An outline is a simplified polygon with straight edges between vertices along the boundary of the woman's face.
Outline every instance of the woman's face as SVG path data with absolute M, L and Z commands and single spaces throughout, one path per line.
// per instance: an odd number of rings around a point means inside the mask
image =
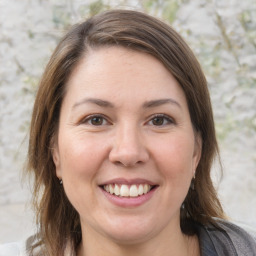
M 67 92 L 61 108 L 58 139 L 53 152 L 53 157 L 56 167 L 56 174 L 63 182 L 64 189 L 70 201 L 80 215 L 83 235 L 103 236 L 124 243 L 133 243 L 150 239 L 158 236 L 170 234 L 180 229 L 179 224 L 179 218 L 180 208 L 189 188 L 195 170 L 200 157 L 200 146 L 193 130 L 185 96 L 182 89 L 174 78 L 160 62 L 152 56 L 119 47 L 110 47 L 90 51 L 73 72 L 67 85 Z

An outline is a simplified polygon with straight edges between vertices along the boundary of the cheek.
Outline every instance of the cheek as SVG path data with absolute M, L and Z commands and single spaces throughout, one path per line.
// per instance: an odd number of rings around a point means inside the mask
M 79 173 L 83 174 L 83 172 L 89 172 L 93 170 L 92 166 L 95 166 L 100 163 L 101 157 L 103 153 L 103 149 L 101 143 L 97 143 L 97 139 L 96 141 L 92 139 L 80 136 L 70 136 L 66 135 L 62 140 L 60 137 L 60 149 L 61 149 L 60 153 L 63 171 L 67 172 L 71 172 L 79 174 Z
M 162 150 L 156 150 L 155 157 L 157 161 L 158 166 L 162 173 L 167 179 L 172 181 L 175 183 L 181 183 L 185 181 L 185 183 L 190 183 L 191 176 L 193 165 L 193 141 L 185 136 L 176 136 L 167 140 L 166 140 L 157 147 Z
M 93 193 L 95 185 L 94 178 L 98 171 L 100 167 L 101 159 L 102 161 L 100 146 L 97 144 L 93 146 L 89 139 L 86 144 L 83 139 L 73 139 L 75 138 L 70 136 L 64 139 L 64 137 L 60 138 L 60 149 L 61 169 L 63 181 L 65 192 L 71 203 L 76 209 L 81 214 L 81 209 L 88 210 L 92 204 Z

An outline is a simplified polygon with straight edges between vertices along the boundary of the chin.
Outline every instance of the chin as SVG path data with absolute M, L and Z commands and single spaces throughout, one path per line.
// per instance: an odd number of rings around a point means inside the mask
M 117 244 L 130 245 L 142 243 L 148 240 L 150 240 L 150 238 L 154 236 L 157 231 L 155 228 L 155 224 L 153 223 L 146 223 L 142 221 L 128 220 L 130 221 L 120 221 L 112 224 L 108 229 L 104 231 L 106 237 L 109 238 Z
M 118 244 L 123 245 L 134 245 L 143 243 L 149 240 L 150 240 L 150 234 L 146 232 L 139 231 L 135 231 L 127 232 L 126 230 L 122 232 L 119 232 L 121 231 L 115 233 L 107 234 L 108 238 L 111 238 L 111 240 Z

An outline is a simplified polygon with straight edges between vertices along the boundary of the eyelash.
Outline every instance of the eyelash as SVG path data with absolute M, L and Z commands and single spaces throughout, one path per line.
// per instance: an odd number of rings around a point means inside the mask
M 102 123 L 98 125 L 96 125 L 88 122 L 93 122 L 91 121 L 95 118 L 99 118 L 103 121 L 102 122 L 110 123 L 107 119 L 106 117 L 101 114 L 92 114 L 94 115 L 90 115 L 80 121 L 80 124 L 88 124 L 94 126 L 101 126 L 105 124 Z
M 86 124 L 94 126 L 100 126 L 108 124 L 111 124 L 104 115 L 100 114 L 92 114 L 94 115 L 90 115 L 80 121 L 80 124 Z M 149 118 L 151 119 L 145 123 L 149 123 L 155 121 L 153 120 L 158 118 L 158 119 L 162 120 L 162 123 L 158 124 L 159 125 L 151 123 L 150 125 L 158 127 L 160 127 L 168 125 L 175 124 L 175 121 L 169 116 L 165 114 L 156 114 Z M 95 118 L 97 118 L 101 120 L 101 121 L 98 125 L 96 124 L 92 124 L 92 120 Z
M 165 123 L 158 125 L 151 124 L 154 126 L 162 126 L 160 127 L 167 125 L 175 124 L 175 121 L 169 116 L 165 114 L 156 114 L 152 116 L 148 122 L 148 123 L 153 121 L 154 119 L 159 118 L 164 119 L 163 122 Z

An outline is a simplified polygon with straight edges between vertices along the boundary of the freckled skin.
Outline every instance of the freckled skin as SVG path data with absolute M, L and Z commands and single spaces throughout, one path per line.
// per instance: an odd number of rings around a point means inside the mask
M 110 47 L 90 51 L 74 71 L 68 83 L 68 89 L 61 108 L 58 141 L 55 146 L 53 156 L 56 167 L 56 175 L 63 180 L 63 185 L 68 198 L 80 215 L 83 234 L 83 241 L 91 241 L 96 240 L 108 245 L 113 242 L 120 244 L 135 244 L 160 241 L 159 247 L 170 246 L 164 237 L 169 237 L 179 242 L 182 235 L 179 225 L 179 215 L 180 207 L 187 193 L 192 178 L 200 157 L 200 146 L 196 142 L 184 93 L 178 83 L 160 62 L 152 56 L 118 47 Z M 137 179 L 137 178 L 150 180 L 158 186 L 153 196 L 145 204 L 132 208 L 126 208 L 113 205 L 103 194 L 99 184 L 115 178 Z M 151 107 L 145 107 L 145 102 L 168 98 L 172 99 L 179 104 L 167 103 Z M 99 99 L 112 103 L 109 107 L 82 100 L 89 99 Z M 100 119 L 91 119 L 91 115 L 100 115 Z M 153 118 L 155 114 L 160 115 L 160 121 Z M 167 120 L 163 114 L 173 121 Z

